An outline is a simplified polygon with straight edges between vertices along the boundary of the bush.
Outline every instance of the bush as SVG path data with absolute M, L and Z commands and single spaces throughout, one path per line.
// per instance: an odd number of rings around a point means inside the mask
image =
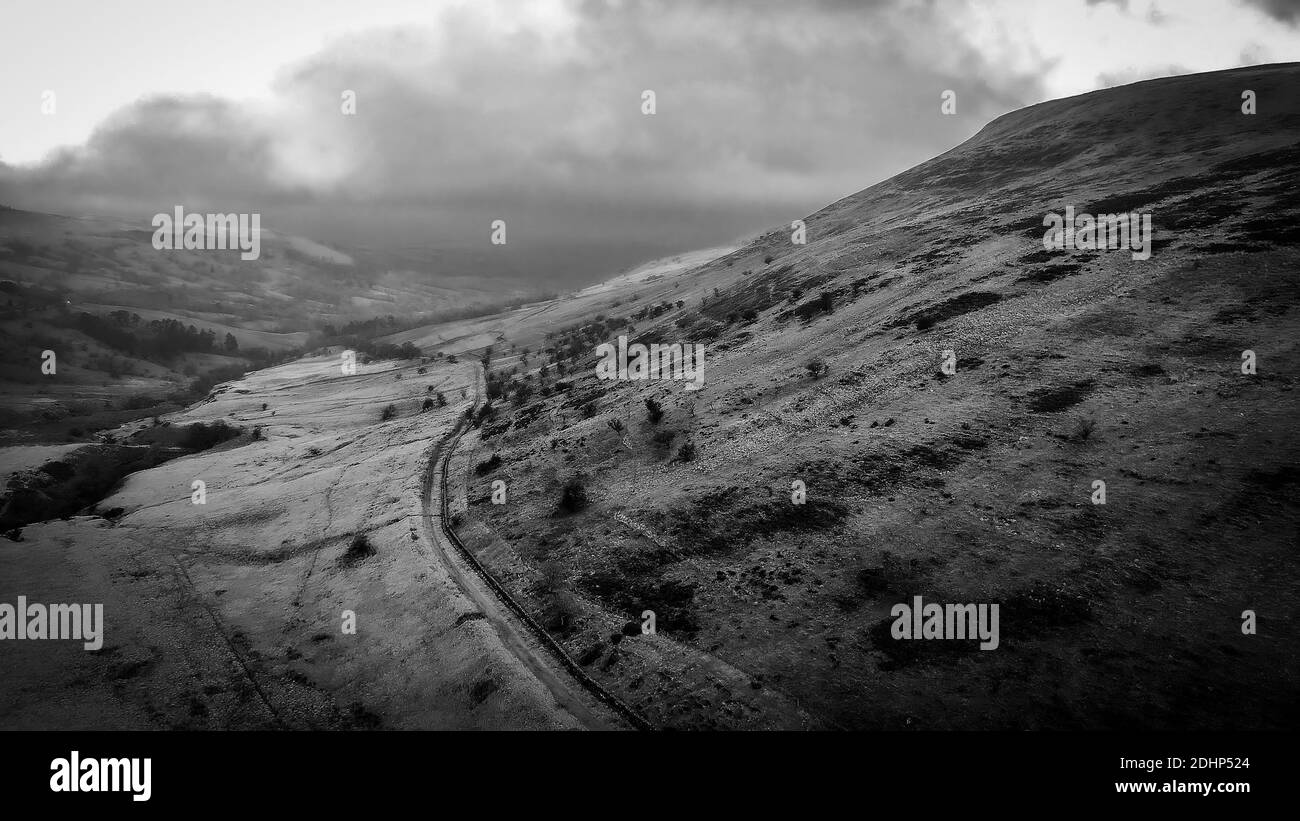
M 374 547 L 370 544 L 366 535 L 358 532 L 354 534 L 353 538 L 347 550 L 344 554 L 341 560 L 344 564 L 349 564 L 354 563 L 373 555 L 377 552 Z
M 187 449 L 197 451 L 205 450 L 239 435 L 241 429 L 228 425 L 223 419 L 210 423 L 195 423 L 189 426 L 180 445 Z
M 678 461 L 687 462 L 693 461 L 695 457 L 695 447 L 692 442 L 688 441 L 680 446 L 676 457 Z
M 621 433 L 624 429 L 624 425 L 621 420 L 616 418 L 614 419 L 607 420 L 607 425 L 609 428 L 617 433 Z
M 563 637 L 574 632 L 580 612 L 571 594 L 565 592 L 562 592 L 549 596 L 542 608 L 540 621 L 543 628 L 552 634 Z
M 538 588 L 544 593 L 555 594 L 564 590 L 566 577 L 562 566 L 555 559 L 548 559 L 538 566 L 541 577 Z
M 1070 437 L 1076 441 L 1086 441 L 1092 434 L 1096 426 L 1096 419 L 1080 417 L 1076 421 L 1076 425 Z
M 589 502 L 582 477 L 578 475 L 571 478 L 563 485 L 561 496 L 557 509 L 557 513 L 566 513 L 571 514 L 580 511 L 588 506 Z
M 805 367 L 812 378 L 817 379 L 826 373 L 829 369 L 825 363 L 818 359 L 815 359 L 808 362 Z
M 383 410 L 381 414 L 381 421 L 388 421 L 396 417 L 398 412 L 396 406 L 390 403 Z
M 645 403 L 648 418 L 651 424 L 657 424 L 662 418 L 664 414 L 661 404 L 652 398 L 645 398 Z
M 490 458 L 478 464 L 475 469 L 476 474 L 481 476 L 487 474 L 501 465 L 502 461 L 499 454 L 494 453 Z

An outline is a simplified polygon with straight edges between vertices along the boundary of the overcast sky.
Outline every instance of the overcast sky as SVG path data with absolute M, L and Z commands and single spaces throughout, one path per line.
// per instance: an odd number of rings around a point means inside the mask
M 235 0 L 187 6 L 174 1 L 88 2 L 5 0 L 0 48 L 0 204 L 67 213 L 113 213 L 148 220 L 178 202 L 191 210 L 260 211 L 265 227 L 297 230 L 325 242 L 486 242 L 492 218 L 507 220 L 509 241 L 565 248 L 626 247 L 631 258 L 716 244 L 796 218 L 953 147 L 999 114 L 1036 102 L 1153 77 L 1300 59 L 1300 3 L 1281 0 L 1191 0 L 948 2 L 692 0 L 688 2 L 345 0 Z M 957 93 L 957 116 L 939 113 L 944 89 Z M 656 92 L 657 114 L 642 115 L 642 91 Z M 356 92 L 355 117 L 339 110 L 344 90 Z M 55 113 L 41 111 L 46 91 L 54 92 Z

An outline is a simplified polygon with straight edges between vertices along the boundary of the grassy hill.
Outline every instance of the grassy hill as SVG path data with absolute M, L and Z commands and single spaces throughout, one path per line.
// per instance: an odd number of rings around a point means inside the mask
M 999 118 L 961 146 L 807 217 L 807 244 L 795 246 L 784 228 L 709 263 L 625 288 L 520 309 L 507 316 L 411 334 L 474 354 L 491 343 L 493 404 L 462 462 L 471 501 L 460 526 L 481 555 L 607 685 L 664 725 L 690 727 L 800 724 L 861 728 L 1296 727 L 1299 681 L 1296 388 L 1300 158 L 1300 65 L 1286 64 L 1156 80 L 1032 106 Z M 595 347 L 623 333 L 645 342 L 706 344 L 706 387 L 696 393 L 675 382 L 604 382 L 594 378 Z M 890 638 L 891 607 L 916 595 L 935 602 L 1000 604 L 1001 648 L 983 653 L 967 642 L 900 642 Z M 1154 221 L 1153 255 L 1143 262 L 1122 251 L 1045 251 L 1043 216 L 1070 206 L 1083 213 L 1147 212 Z M 620 634 L 645 608 L 658 613 L 659 637 Z M 561 506 L 566 487 L 582 486 L 586 506 Z M 507 505 L 488 503 L 494 479 L 510 487 Z M 1259 634 L 1242 635 L 1242 611 L 1258 613 Z M 1240 112 L 1242 90 L 1256 91 L 1259 114 Z M 807 484 L 807 505 L 791 504 L 793 480 Z M 1257 373 L 1242 374 L 1244 350 L 1256 353 Z M 1105 505 L 1093 504 L 1095 481 L 1106 483 Z M 649 419 L 647 398 L 663 406 L 662 419 Z M 940 370 L 949 350 L 957 372 Z

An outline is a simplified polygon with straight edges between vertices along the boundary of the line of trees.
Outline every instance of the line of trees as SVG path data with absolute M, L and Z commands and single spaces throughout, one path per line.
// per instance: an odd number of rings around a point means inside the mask
M 156 361 L 167 362 L 184 353 L 224 353 L 230 355 L 241 353 L 237 338 L 229 331 L 219 342 L 217 332 L 169 318 L 143 322 L 138 314 L 118 309 L 105 317 L 81 311 L 74 320 L 76 329 L 109 347 L 127 354 Z M 270 361 L 273 357 L 266 348 L 256 347 L 242 351 L 245 357 L 260 362 Z

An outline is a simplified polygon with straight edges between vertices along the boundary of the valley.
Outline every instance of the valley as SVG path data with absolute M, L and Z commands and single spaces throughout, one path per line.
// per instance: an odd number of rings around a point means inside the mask
M 747 243 L 659 261 L 600 284 L 469 315 L 368 324 L 355 375 L 339 371 L 343 347 L 261 307 L 228 326 L 282 345 L 263 362 L 230 352 L 194 352 L 233 369 L 166 404 L 130 409 L 92 434 L 12 437 L 0 456 L 4 476 L 39 470 L 93 441 L 124 443 L 148 430 L 224 422 L 235 436 L 130 474 L 95 503 L 0 540 L 1 599 L 104 602 L 105 638 L 101 651 L 0 646 L 10 670 L 0 726 L 31 727 L 622 729 L 629 726 L 568 665 L 656 729 L 1051 730 L 1293 729 L 1300 718 L 1297 400 L 1300 142 L 1300 65 L 1280 64 L 1154 80 L 1034 105 L 1003 116 L 954 149 L 806 216 L 806 244 L 781 226 Z M 1044 247 L 1044 214 L 1149 214 L 1151 254 Z M 996 640 L 899 641 L 891 633 L 896 606 L 917 602 L 995 605 Z M 621 337 L 631 346 L 690 346 L 707 360 L 701 380 L 602 378 L 601 364 Z M 102 377 L 74 362 L 23 402 L 107 400 Z M 144 364 L 114 399 L 159 393 L 178 376 Z M 6 340 L 60 333 L 53 304 L 27 328 L 3 321 Z M 1243 86 L 1273 103 L 1251 118 L 1238 109 Z M 142 311 L 104 293 L 95 304 Z M 193 481 L 205 484 L 206 504 L 192 504 Z

